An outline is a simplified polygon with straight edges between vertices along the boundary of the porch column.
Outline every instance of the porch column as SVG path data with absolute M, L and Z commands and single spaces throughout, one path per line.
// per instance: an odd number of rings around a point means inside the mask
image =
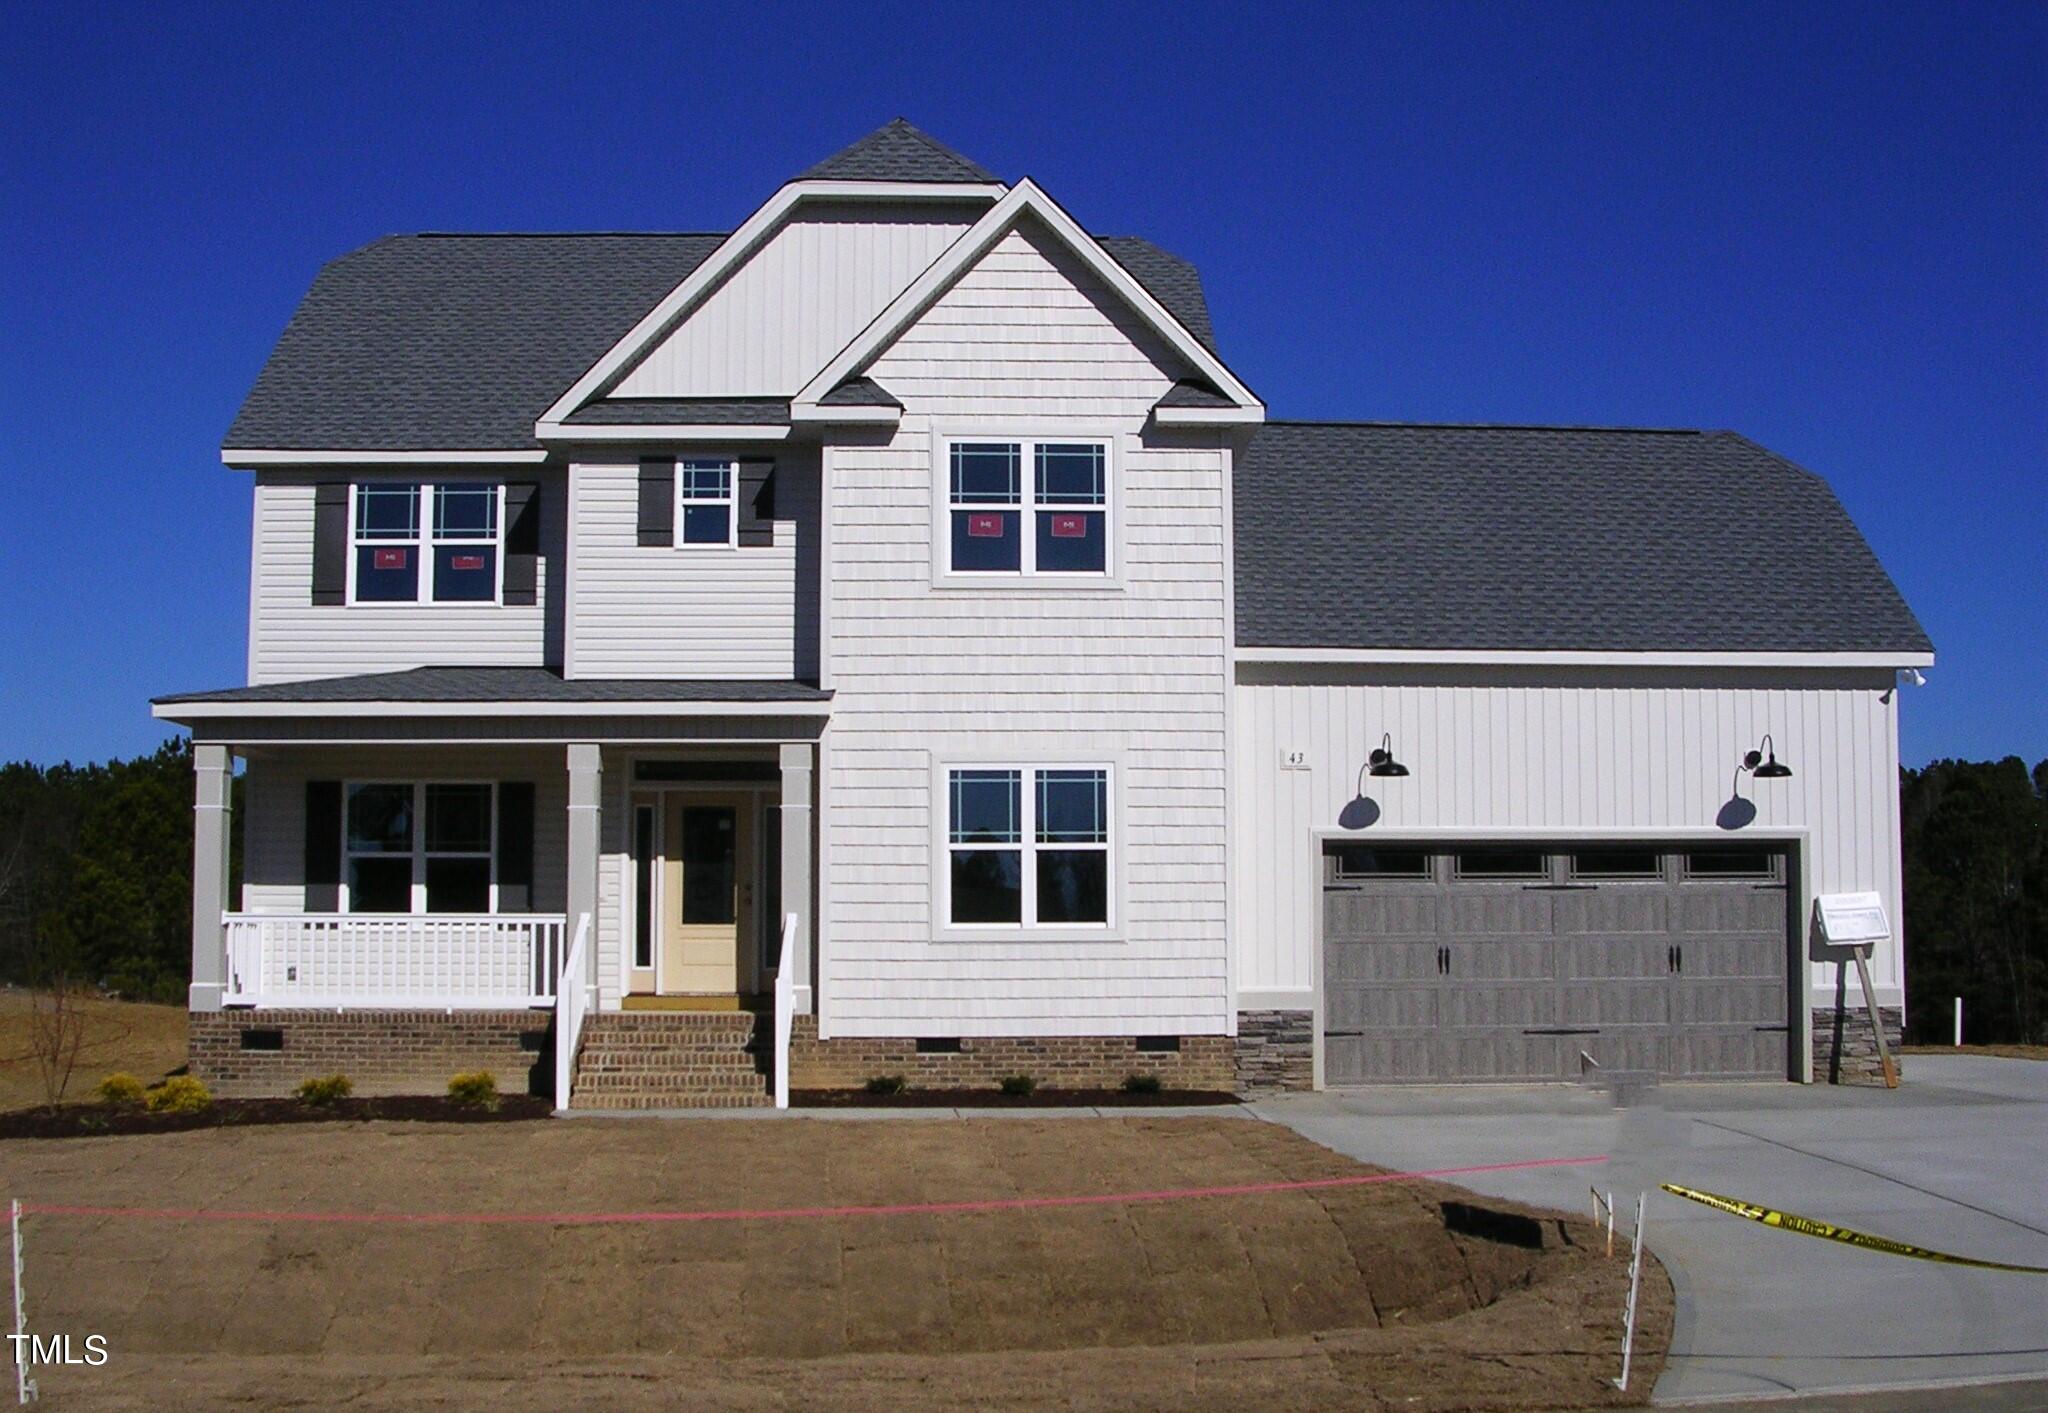
M 194 744 L 193 752 L 195 779 L 191 980 L 187 1002 L 191 1011 L 221 1011 L 226 974 L 223 915 L 228 905 L 232 757 L 227 747 L 215 744 Z
M 581 917 L 587 913 L 593 920 L 585 982 L 596 980 L 597 943 L 595 934 L 599 871 L 601 807 L 601 754 L 599 744 L 578 742 L 567 745 L 568 791 L 566 899 L 568 938 L 572 942 Z
M 812 943 L 813 775 L 814 745 L 806 742 L 780 745 L 781 898 L 784 911 L 797 914 L 796 933 L 780 964 L 791 969 L 796 1014 L 808 1014 L 813 1010 Z M 771 924 L 780 930 L 783 920 L 779 916 Z

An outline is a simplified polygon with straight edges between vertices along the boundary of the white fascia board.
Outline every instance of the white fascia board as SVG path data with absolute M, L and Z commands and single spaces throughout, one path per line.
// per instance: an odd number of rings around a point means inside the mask
M 1155 422 L 1162 426 L 1254 425 L 1264 423 L 1265 417 L 1263 406 L 1227 408 L 1188 408 L 1156 407 L 1152 409 Z
M 536 436 L 551 442 L 586 443 L 632 443 L 662 441 L 734 442 L 778 441 L 788 439 L 793 429 L 788 425 L 725 424 L 570 425 L 543 423 L 536 427 Z
M 545 436 L 542 427 L 563 422 L 573 411 L 620 379 L 654 343 L 669 332 L 706 295 L 774 233 L 802 200 L 1000 199 L 1006 189 L 999 185 L 948 185 L 876 182 L 797 181 L 785 184 L 607 352 L 538 419 L 536 436 Z
M 245 469 L 321 465 L 527 465 L 545 462 L 550 454 L 544 449 L 464 450 L 329 450 L 223 449 L 220 460 L 226 466 Z
M 898 425 L 901 421 L 902 409 L 889 407 L 811 405 L 793 406 L 791 410 L 792 422 L 830 424 Z
M 1366 665 L 1521 666 L 1835 668 L 1895 668 L 1932 666 L 1934 654 L 1921 652 L 1755 652 L 1467 650 L 1305 648 L 1241 646 L 1235 652 L 1239 663 Z
M 1097 276 L 1130 305 L 1182 358 L 1240 406 L 1265 411 L 1258 398 L 1055 202 L 1027 177 L 1016 186 L 891 303 L 792 399 L 792 416 L 815 407 L 826 393 L 878 356 L 953 283 L 1026 215 L 1037 217 Z
M 821 717 L 830 715 L 831 701 L 758 701 L 736 702 L 683 700 L 675 701 L 564 701 L 422 702 L 357 701 L 337 702 L 216 701 L 152 704 L 152 717 L 181 723 L 220 719 L 557 717 Z

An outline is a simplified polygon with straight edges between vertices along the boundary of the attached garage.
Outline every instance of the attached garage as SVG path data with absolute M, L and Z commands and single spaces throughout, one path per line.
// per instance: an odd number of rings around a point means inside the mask
M 1577 1080 L 1590 1066 L 1676 1078 L 1783 1079 L 1800 1073 L 1789 1049 L 1797 998 L 1791 985 L 1793 857 L 1781 846 L 1587 841 L 1544 845 L 1479 841 L 1446 844 L 1329 842 L 1322 853 L 1323 1045 L 1326 1084 Z

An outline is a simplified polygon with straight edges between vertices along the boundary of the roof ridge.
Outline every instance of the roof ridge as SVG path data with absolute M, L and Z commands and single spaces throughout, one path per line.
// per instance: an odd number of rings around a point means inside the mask
M 907 181 L 1000 183 L 1001 179 L 978 163 L 912 125 L 901 115 L 799 173 L 793 180 L 903 180 Z
M 1555 424 L 1405 421 L 1365 419 L 1324 419 L 1268 418 L 1265 425 L 1296 426 L 1357 427 L 1389 429 L 1557 432 L 1676 436 L 1704 436 L 1718 434 L 1698 428 L 1634 426 L 1598 424 Z

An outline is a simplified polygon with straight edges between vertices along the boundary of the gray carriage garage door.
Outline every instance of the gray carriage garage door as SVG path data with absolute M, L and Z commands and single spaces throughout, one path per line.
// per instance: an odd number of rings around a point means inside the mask
M 1779 849 L 1629 844 L 1536 847 L 1493 845 L 1411 847 L 1332 843 L 1323 854 L 1325 1079 L 1329 1083 L 1578 1079 L 1591 1060 L 1603 1068 L 1685 1078 L 1785 1078 L 1789 1076 L 1789 858 Z

